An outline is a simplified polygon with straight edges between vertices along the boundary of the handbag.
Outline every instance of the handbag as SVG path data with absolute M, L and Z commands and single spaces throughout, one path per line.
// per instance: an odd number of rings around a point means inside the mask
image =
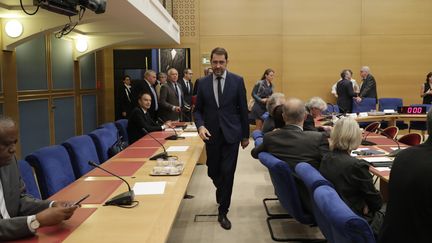
M 112 145 L 110 147 L 108 150 L 108 154 L 109 158 L 110 158 L 114 156 L 125 149 L 127 147 L 121 136 L 118 135 L 117 138 L 116 142 Z

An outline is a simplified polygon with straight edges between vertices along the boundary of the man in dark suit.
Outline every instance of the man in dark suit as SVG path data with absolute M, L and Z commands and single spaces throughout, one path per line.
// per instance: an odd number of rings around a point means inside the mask
M 258 154 L 265 151 L 288 163 L 293 170 L 295 165 L 300 162 L 307 162 L 317 169 L 319 169 L 319 165 L 323 156 L 329 151 L 328 139 L 324 133 L 313 131 L 303 131 L 303 125 L 306 115 L 305 105 L 301 100 L 294 98 L 286 100 L 283 106 L 283 117 L 286 125 L 282 128 L 265 134 L 261 145 L 253 149 L 251 153 L 254 158 L 258 158 Z
M 216 199 L 219 204 L 219 213 L 218 220 L 223 228 L 229 230 L 231 227 L 231 223 L 227 217 L 227 215 L 230 204 L 235 171 L 240 143 L 243 149 L 249 145 L 249 126 L 247 116 L 248 114 L 246 96 L 246 91 L 243 78 L 226 70 L 228 59 L 228 55 L 225 49 L 219 47 L 212 50 L 211 55 L 211 63 L 214 73 L 201 79 L 199 88 L 197 94 L 197 102 L 194 115 L 199 134 L 206 144 L 208 174 L 216 187 Z
M 183 72 L 183 79 L 179 81 L 179 85 L 180 84 L 182 88 L 183 98 L 185 102 L 186 106 L 190 106 L 192 103 L 193 85 L 191 81 L 192 79 L 193 73 L 191 69 L 185 69 Z M 192 117 L 192 115 L 190 109 L 188 110 L 190 111 L 184 112 L 184 114 L 183 121 L 190 122 Z
M 181 89 L 181 87 L 178 83 L 178 73 L 176 69 L 172 68 L 173 69 L 168 70 L 168 80 L 166 84 L 162 85 L 160 92 L 160 96 L 159 101 L 160 111 L 159 115 L 161 119 L 165 121 L 169 120 L 176 121 L 180 120 L 182 112 L 182 108 L 184 104 L 184 101 Z
M 160 71 L 163 72 L 167 73 L 169 69 L 183 70 L 186 68 L 186 49 L 182 49 L 176 48 L 178 49 L 160 49 Z
M 336 86 L 336 90 L 338 98 L 337 99 L 337 105 L 338 105 L 341 112 L 342 113 L 351 113 L 352 111 L 353 100 L 354 100 L 358 101 L 355 99 L 357 98 L 352 85 L 351 79 L 351 75 L 350 70 L 346 69 L 341 72 L 341 76 L 342 80 L 338 81 L 337 85 Z
M 47 200 L 42 201 L 34 198 L 29 195 L 25 194 L 25 185 L 21 179 L 16 160 L 14 155 L 16 150 L 16 145 L 18 137 L 18 130 L 13 120 L 6 117 L 0 117 L 0 241 L 12 240 L 30 236 L 34 234 L 39 227 L 59 224 L 64 220 L 69 219 L 73 214 L 77 206 L 70 206 L 70 204 L 65 202 L 54 202 Z
M 363 66 L 360 71 L 360 76 L 362 77 L 362 81 L 363 81 L 360 88 L 360 92 L 357 99 L 357 102 L 361 102 L 362 98 L 373 98 L 377 99 L 377 90 L 375 78 L 370 74 L 370 68 L 367 66 Z
M 118 95 L 120 111 L 121 118 L 126 119 L 127 119 L 130 113 L 135 106 L 135 100 L 132 93 L 130 76 L 126 75 L 123 79 L 123 84 L 118 90 Z
M 153 120 L 157 121 L 159 108 L 158 102 L 158 98 L 156 90 L 154 86 L 155 86 L 156 82 L 156 72 L 152 70 L 147 70 L 144 75 L 144 80 L 137 82 L 135 86 L 134 87 L 135 92 L 134 93 L 135 97 L 139 97 L 138 96 L 143 93 L 147 93 L 150 94 L 153 102 L 151 102 L 151 106 L 149 109 L 150 116 L 151 116 Z M 135 106 L 139 106 L 138 102 Z
M 158 131 L 162 131 L 167 127 L 171 127 L 171 122 L 167 121 L 164 125 L 158 125 L 156 121 L 153 120 L 150 114 L 150 109 L 152 101 L 151 94 L 143 92 L 138 96 L 138 101 L 139 107 L 137 107 L 132 111 L 128 121 L 128 126 L 127 128 L 129 140 L 129 144 L 131 144 L 138 140 L 149 132 Z
M 419 242 L 417 243 L 431 242 L 432 216 L 432 181 L 431 177 L 432 173 L 432 113 L 430 110 L 427 115 L 428 139 L 422 144 L 405 149 L 400 152 L 395 159 L 390 173 L 389 190 L 389 198 L 382 228 L 380 233 L 379 242 L 385 243 L 402 242 Z

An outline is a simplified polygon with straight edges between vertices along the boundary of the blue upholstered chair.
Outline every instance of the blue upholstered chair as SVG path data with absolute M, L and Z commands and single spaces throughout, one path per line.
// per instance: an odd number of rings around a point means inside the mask
M 127 146 L 128 144 L 128 135 L 127 130 L 128 120 L 126 119 L 120 119 L 116 121 L 115 122 L 115 126 L 117 127 L 119 134 L 122 137 L 123 143 L 124 141 Z
M 72 165 L 76 178 L 80 177 L 88 172 L 94 168 L 92 166 L 88 165 L 88 161 L 92 161 L 99 164 L 99 159 L 95 145 L 93 141 L 90 136 L 86 135 L 80 135 L 82 136 L 77 136 L 70 138 L 63 143 L 62 144 L 66 149 L 71 159 Z
M 264 135 L 262 131 L 260 130 L 254 130 L 252 133 L 252 137 L 255 141 L 257 138 L 262 138 Z
M 313 191 L 318 187 L 324 185 L 332 186 L 333 187 L 332 183 L 326 179 L 321 175 L 319 171 L 309 164 L 305 162 L 301 162 L 296 165 L 295 170 L 296 173 L 306 186 L 312 197 L 312 195 Z
M 315 220 L 313 216 L 305 211 L 304 207 L 301 200 L 296 181 L 295 181 L 293 173 L 289 166 L 286 162 L 280 160 L 267 152 L 261 152 L 259 155 L 259 159 L 269 170 L 275 190 L 275 192 L 281 205 L 287 210 L 291 218 L 293 218 L 300 223 L 312 226 L 315 225 Z M 288 239 L 281 239 L 275 238 L 270 222 L 272 220 L 279 219 L 283 217 L 268 217 L 267 222 L 271 235 L 274 240 L 309 241 L 315 241 L 318 239 L 308 239 L 295 237 Z
M 42 198 L 45 199 L 54 194 L 71 183 L 75 181 L 76 177 L 75 177 L 69 156 L 66 150 L 63 146 L 57 145 L 46 147 L 37 150 L 25 158 L 33 167 L 35 171 L 37 177 Z
M 99 162 L 102 163 L 109 159 L 108 151 L 110 147 L 116 143 L 117 139 L 117 133 L 115 133 L 111 130 L 105 128 L 101 128 L 95 130 L 90 133 L 89 134 L 89 135 L 92 139 L 96 147 L 99 159 Z
M 114 122 L 107 122 L 109 123 L 105 123 L 99 126 L 98 128 L 105 128 L 109 130 L 113 133 L 117 133 L 118 131 L 117 127 Z
M 263 116 L 262 114 L 261 118 L 264 122 L 267 118 L 268 120 L 269 114 L 269 112 L 265 111 L 267 112 L 263 113 Z
M 340 111 L 338 105 L 329 103 L 327 103 L 327 108 L 324 112 L 324 114 L 339 113 Z
M 344 242 L 348 243 L 352 242 L 359 243 L 374 243 L 375 241 L 373 233 L 367 221 L 353 212 L 342 200 L 337 193 L 332 187 L 325 185 L 315 188 L 313 195 L 313 200 L 319 213 L 314 212 L 319 227 L 329 243 L 335 243 Z
M 353 101 L 353 107 L 352 111 L 353 113 L 364 112 L 369 112 L 372 110 L 376 110 L 376 99 L 374 98 L 363 98 L 361 102 L 359 103 Z
M 379 98 L 378 101 L 379 111 L 384 111 L 384 109 L 392 109 L 396 111 L 398 111 L 398 108 L 403 106 L 403 100 L 400 98 Z M 402 121 L 396 121 L 396 126 L 397 126 L 399 130 L 407 129 L 409 125 Z M 382 121 L 381 124 L 381 128 L 385 128 L 388 127 L 388 122 L 386 121 Z
M 41 199 L 41 197 L 38 186 L 36 182 L 34 173 L 32 168 L 28 163 L 27 161 L 23 160 L 19 160 L 18 162 L 18 166 L 20 171 L 21 177 L 24 182 L 26 189 L 26 193 L 29 194 L 35 198 Z

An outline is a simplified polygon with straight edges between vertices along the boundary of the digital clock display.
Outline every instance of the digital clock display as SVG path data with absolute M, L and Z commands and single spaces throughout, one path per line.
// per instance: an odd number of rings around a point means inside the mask
M 426 114 L 426 107 L 420 106 L 403 106 L 399 108 L 398 111 L 401 114 Z

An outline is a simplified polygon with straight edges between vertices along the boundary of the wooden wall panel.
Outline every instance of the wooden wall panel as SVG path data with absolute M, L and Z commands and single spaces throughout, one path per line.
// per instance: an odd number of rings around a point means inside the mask
M 378 83 L 378 95 L 381 97 L 399 97 L 403 98 L 405 104 L 421 103 L 421 99 L 419 95 L 419 88 L 425 80 L 426 74 L 432 70 L 432 40 L 432 36 L 369 36 L 362 39 L 362 61 L 363 65 L 369 65 Z
M 250 37 L 221 37 L 217 38 L 209 37 L 205 37 L 201 38 L 201 53 L 210 53 L 212 49 L 218 46 L 224 47 L 228 52 L 228 69 L 233 72 L 238 74 L 244 77 L 249 98 L 255 82 L 260 79 L 266 68 L 273 68 L 276 73 L 274 81 L 276 87 L 276 91 L 282 91 L 282 44 L 279 38 L 270 36 L 264 37 Z
M 386 35 L 390 34 L 411 35 L 417 35 L 432 34 L 431 20 L 432 6 L 432 2 L 428 0 L 363 0 L 363 13 L 364 17 L 363 24 L 363 33 L 366 35 Z
M 260 0 L 223 0 L 219 1 L 203 0 L 200 3 L 200 32 L 201 36 L 225 36 L 264 35 L 271 35 L 280 34 L 282 27 L 282 0 L 268 0 L 264 1 Z
M 352 0 L 348 1 L 344 0 L 329 0 L 325 1 L 319 0 L 310 0 L 306 1 L 302 0 L 283 0 L 283 34 L 286 35 L 360 35 L 361 17 L 361 0 Z
M 330 102 L 334 102 L 334 98 L 330 93 L 331 86 L 339 79 L 341 70 L 348 68 L 354 70 L 354 79 L 358 80 L 358 73 L 360 62 L 360 37 L 328 37 L 322 36 L 318 37 L 302 36 L 285 37 L 283 43 L 283 53 L 284 67 L 283 72 L 284 82 L 284 86 L 283 90 L 286 95 L 293 96 L 303 99 L 307 99 L 313 96 L 319 96 Z

